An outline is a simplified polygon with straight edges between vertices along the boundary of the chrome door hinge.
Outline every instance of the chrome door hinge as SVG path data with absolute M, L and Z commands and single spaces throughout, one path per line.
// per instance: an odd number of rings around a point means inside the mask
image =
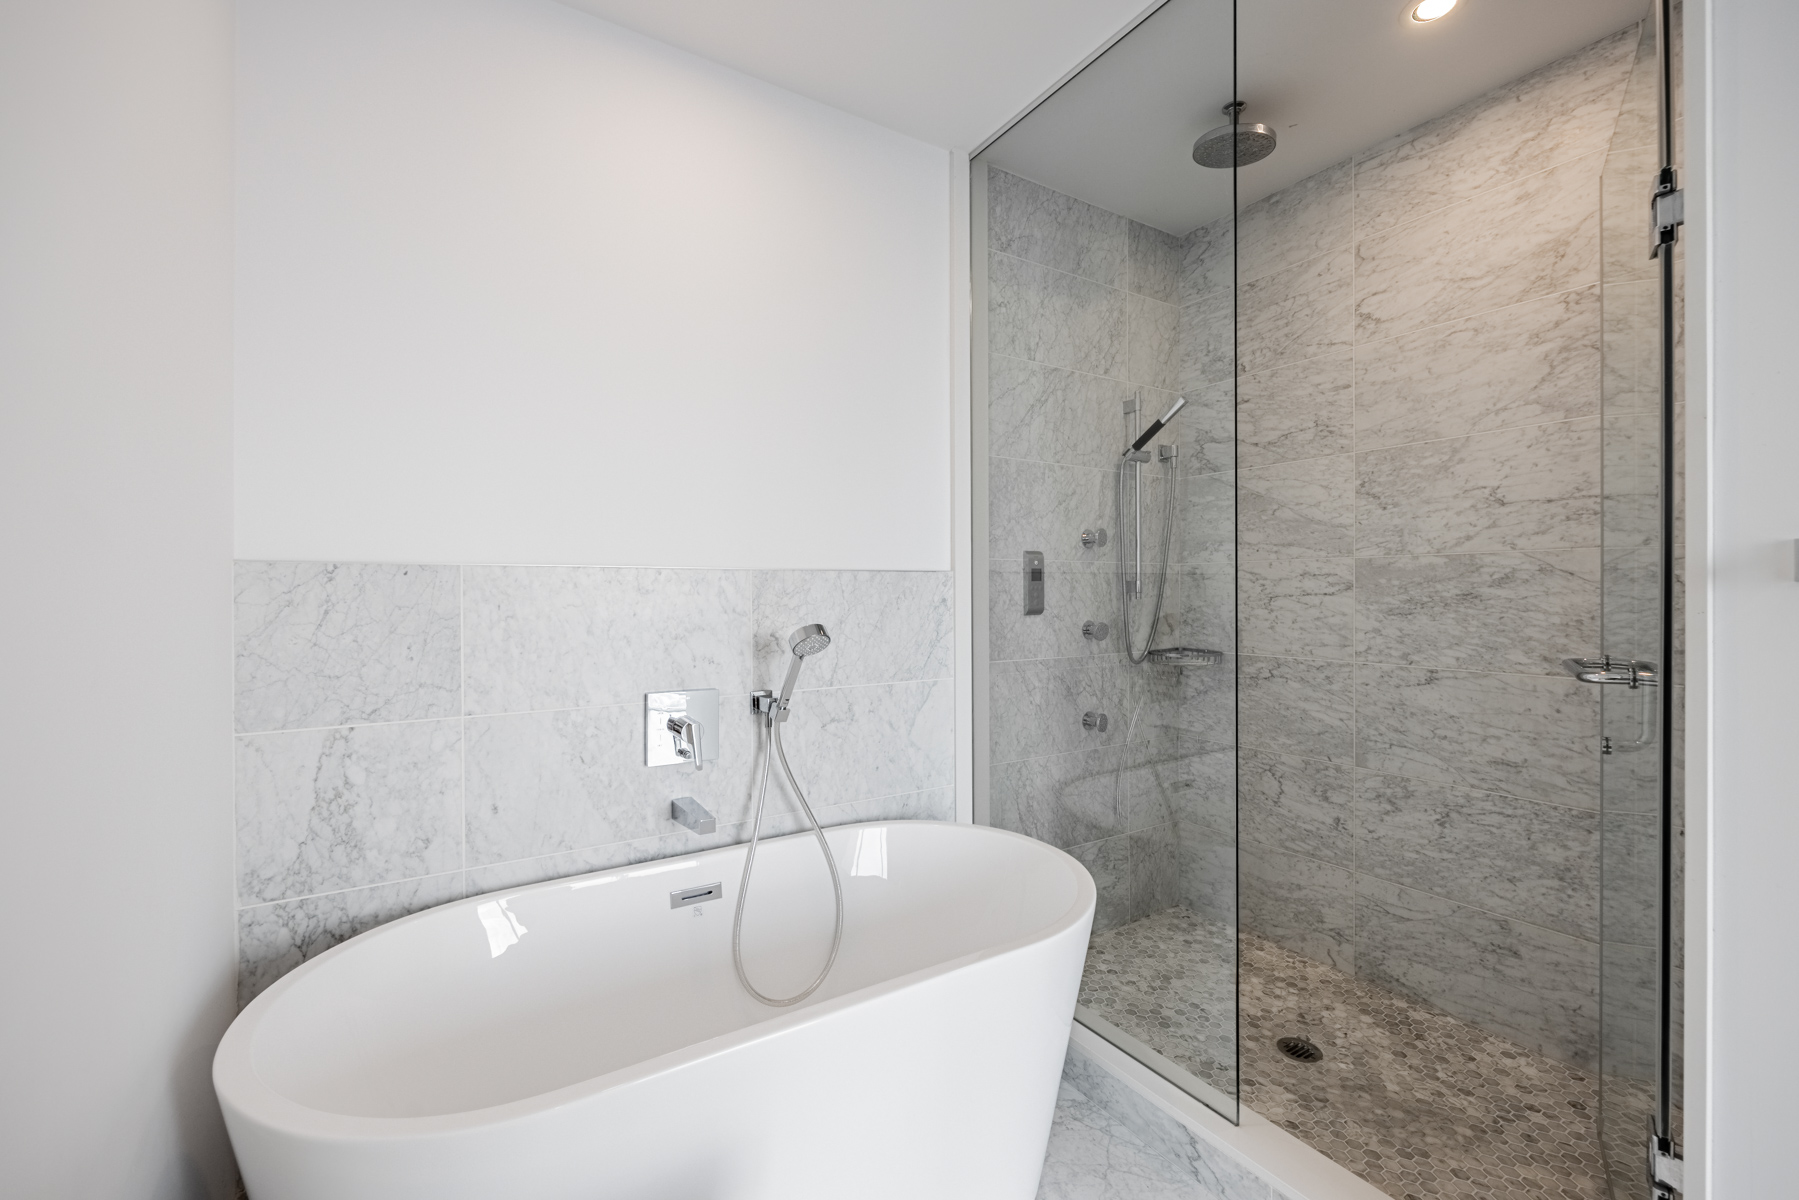
M 1663 168 L 1651 204 L 1651 258 L 1658 257 L 1663 246 L 1672 245 L 1677 239 L 1679 227 L 1684 224 L 1684 192 L 1678 186 L 1673 168 Z
M 1649 1136 L 1648 1149 L 1648 1174 L 1654 1195 L 1659 1198 L 1671 1197 L 1676 1191 L 1684 1191 L 1684 1161 L 1671 1140 L 1657 1136 L 1652 1130 Z

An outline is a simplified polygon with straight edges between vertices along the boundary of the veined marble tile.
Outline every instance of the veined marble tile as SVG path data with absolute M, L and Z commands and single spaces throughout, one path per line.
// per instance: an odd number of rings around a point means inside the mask
M 1239 648 L 1246 654 L 1345 660 L 1351 658 L 1355 622 L 1357 561 L 1349 558 L 1246 559 L 1237 571 Z
M 1457 672 L 1362 664 L 1355 668 L 1356 765 L 1366 769 L 1571 806 L 1594 808 L 1599 800 L 1598 690 L 1569 678 Z
M 1599 937 L 1600 830 L 1598 812 L 1530 801 L 1433 782 L 1360 772 L 1355 792 L 1354 827 L 1357 871 L 1589 941 Z
M 681 828 L 674 833 L 526 859 L 520 859 L 473 868 L 466 872 L 467 894 L 472 896 L 525 887 L 542 882 L 590 874 L 619 867 L 660 860 L 747 841 L 750 832 L 747 821 L 720 826 L 715 833 L 703 836 Z M 766 822 L 763 836 L 770 836 Z
M 1235 570 L 1227 563 L 1195 567 L 1174 566 L 1170 572 L 1161 627 L 1155 644 L 1165 646 L 1184 646 L 1228 651 L 1237 638 L 1235 580 Z M 1133 636 L 1136 646 L 1142 647 L 1145 637 L 1140 618 L 1133 616 Z
M 1600 643 L 1600 551 L 1588 549 L 1499 554 L 1365 558 L 1355 560 L 1354 602 L 1358 660 L 1422 666 L 1562 675 L 1561 659 L 1590 653 L 1580 649 Z
M 1604 940 L 1610 943 L 1626 943 L 1649 947 L 1657 945 L 1659 937 L 1660 853 L 1659 813 L 1606 812 L 1603 818 Z
M 448 566 L 241 561 L 235 565 L 234 657 L 236 728 L 241 733 L 456 716 L 460 685 L 459 568 Z
M 1653 22 L 1644 21 L 1636 44 L 1636 53 L 1610 144 L 1613 149 L 1655 144 L 1659 137 L 1659 76 Z M 1678 58 L 1674 64 L 1679 72 Z
M 1088 550 L 1080 544 L 1081 531 L 1100 526 L 1115 535 L 1117 502 L 1115 469 L 1079 467 L 995 457 L 989 459 L 989 551 L 991 569 L 1022 568 L 1024 550 L 1036 550 L 1052 560 L 1100 561 L 1116 553 L 1110 536 L 1106 547 Z
M 1133 221 L 1128 223 L 1126 291 L 1178 306 L 1181 302 L 1180 287 L 1186 251 L 1186 240 L 1160 230 Z
M 1609 283 L 1659 278 L 1659 262 L 1647 255 L 1648 234 L 1645 212 L 1648 197 L 1656 190 L 1661 162 L 1659 146 L 1653 141 L 1625 148 L 1612 148 L 1605 161 L 1601 184 L 1602 206 L 1602 281 Z
M 1240 280 L 1247 284 L 1274 272 L 1352 244 L 1355 202 L 1352 161 L 1345 159 L 1244 208 L 1238 220 L 1237 241 Z
M 1242 927 L 1302 956 L 1347 973 L 1355 973 L 1357 954 L 1355 931 L 1355 875 L 1347 868 L 1245 842 L 1239 851 Z
M 1237 464 L 1244 468 L 1349 453 L 1354 447 L 1355 422 L 1356 368 L 1348 349 L 1256 374 L 1241 376 L 1237 386 Z
M 1176 831 L 1172 825 L 1162 825 L 1128 834 L 1131 920 L 1138 920 L 1177 905 L 1180 898 L 1180 886 Z
M 1237 473 L 1237 540 L 1243 558 L 1340 557 L 1350 555 L 1356 513 L 1355 459 L 1347 454 L 1243 470 Z
M 1346 247 L 1285 268 L 1238 287 L 1237 357 L 1240 372 L 1256 373 L 1293 362 L 1348 349 L 1354 340 L 1352 270 L 1356 265 L 1353 252 Z
M 1355 669 L 1347 663 L 1243 655 L 1238 678 L 1238 706 L 1243 746 L 1300 755 L 1345 764 L 1351 762 L 1357 715 L 1353 685 Z
M 598 708 L 471 718 L 467 721 L 466 776 L 467 864 L 480 866 L 675 833 L 682 828 L 668 816 L 671 799 L 690 795 L 714 814 L 720 826 L 745 819 L 749 807 L 758 734 L 746 694 L 721 696 L 721 725 L 704 771 L 686 765 L 650 767 L 644 763 L 644 712 L 642 702 Z
M 1605 413 L 1609 416 L 1635 412 L 1658 412 L 1661 401 L 1660 318 L 1659 281 L 1653 279 L 1607 284 L 1602 290 L 1602 393 Z
M 1175 305 L 1130 293 L 1126 298 L 1127 357 L 1126 377 L 1131 383 L 1164 390 L 1174 390 L 1180 385 L 1180 309 Z
M 1383 232 L 1363 237 L 1356 247 L 1354 326 L 1357 346 L 1599 282 L 1599 181 L 1602 159 L 1597 155 L 1574 160 L 1492 189 L 1456 205 Z
M 1177 826 L 1181 898 L 1183 904 L 1204 919 L 1223 923 L 1234 929 L 1238 923 L 1239 901 L 1238 857 L 1236 840 L 1232 831 L 1190 824 Z
M 1193 230 L 1185 240 L 1180 280 L 1180 302 L 1184 307 L 1206 298 L 1217 297 L 1229 302 L 1236 286 L 1236 234 L 1234 217 L 1225 217 Z
M 991 249 L 1113 287 L 1124 286 L 1127 248 L 1127 219 L 998 169 L 988 167 L 988 238 Z
M 1236 557 L 1238 541 L 1237 514 L 1239 506 L 1237 471 L 1187 475 L 1183 482 L 1184 494 L 1177 516 L 1175 561 L 1188 564 L 1228 564 Z M 1259 508 L 1276 509 L 1279 500 L 1259 502 Z M 1302 507 L 1298 519 L 1303 521 L 1306 510 Z
M 713 687 L 728 695 L 751 690 L 751 573 L 746 571 L 591 567 L 467 567 L 464 572 L 466 705 L 470 715 L 640 703 L 644 692 Z
M 989 315 L 990 347 L 993 353 L 1118 378 L 1125 374 L 1125 293 L 1090 280 L 996 252 L 989 256 Z
M 1124 382 L 996 355 L 990 360 L 989 411 L 990 450 L 994 455 L 1012 459 L 1029 459 L 1106 470 L 1116 465 L 1126 427 L 1122 408 L 1136 390 Z
M 1051 561 L 1045 564 L 1044 613 L 1032 616 L 1023 615 L 1024 578 L 1021 566 L 989 572 L 989 653 L 993 661 L 1028 659 L 1103 657 L 1118 653 L 1122 644 L 1116 563 Z M 1106 623 L 1111 628 L 1106 640 L 1096 641 L 1083 636 L 1082 625 L 1089 620 Z
M 1597 419 L 1582 419 L 1363 452 L 1356 455 L 1355 554 L 1386 555 L 1557 549 L 1599 545 L 1601 428 Z
M 1224 661 L 1218 666 L 1185 668 L 1153 668 L 1176 677 L 1179 693 L 1176 710 L 1183 730 L 1183 752 L 1235 747 L 1238 742 L 1238 697 L 1241 671 L 1240 660 L 1226 648 Z
M 464 897 L 464 879 L 460 872 L 238 909 L 238 1005 L 240 1010 L 276 980 L 305 961 L 362 932 L 398 918 Z
M 1177 418 L 1178 426 L 1175 430 L 1182 457 L 1182 469 L 1190 475 L 1235 470 L 1239 450 L 1237 435 L 1237 382 L 1228 379 L 1222 382 L 1204 384 L 1186 392 L 1190 404 Z
M 1126 832 L 1120 799 L 1121 747 L 1105 747 L 995 764 L 992 770 L 992 824 L 1061 847 L 1091 843 Z
M 1244 841 L 1352 869 L 1356 866 L 1351 834 L 1355 783 L 1353 770 L 1347 766 L 1288 755 L 1245 749 L 1239 754 L 1237 791 L 1239 828 Z
M 1598 415 L 1601 391 L 1600 292 L 1595 286 L 1563 292 L 1356 348 L 1354 369 L 1354 436 L 1356 449 L 1363 450 L 1459 436 L 1496 429 Z
M 1180 360 L 1178 379 L 1179 390 L 1191 393 L 1210 383 L 1228 381 L 1236 377 L 1238 361 L 1235 293 L 1228 286 L 1222 290 L 1211 290 L 1184 304 L 1180 310 L 1178 333 Z
M 1637 49 L 1637 30 L 1632 27 L 1491 91 L 1409 132 L 1402 144 L 1361 157 L 1355 175 L 1357 232 L 1385 230 L 1552 166 L 1602 151 L 1610 144 Z
M 1270 1185 L 1239 1161 L 1202 1139 L 1119 1080 L 1075 1045 L 1069 1047 L 1038 1200 L 1241 1200 L 1270 1200 Z
M 1417 1000 L 1534 1051 L 1589 1071 L 1597 1066 L 1599 948 L 1593 943 L 1523 922 L 1504 918 L 1366 875 L 1356 877 L 1357 977 Z
M 946 678 L 923 681 L 813 690 L 796 696 L 782 736 L 791 764 L 811 803 L 828 806 L 953 786 L 955 749 L 954 680 Z
M 953 577 L 950 572 L 781 570 L 753 572 L 751 584 L 756 657 L 755 683 L 759 687 L 778 689 L 790 662 L 789 636 L 803 624 L 823 623 L 833 639 L 827 651 L 808 658 L 799 681 L 800 690 L 951 677 L 953 673 Z
M 1064 849 L 1088 870 L 1094 880 L 1097 896 L 1092 931 L 1097 932 L 1127 924 L 1130 918 L 1129 835 L 1122 835 Z
M 462 722 L 454 719 L 239 736 L 236 749 L 237 884 L 239 903 L 256 904 L 452 871 L 462 868 Z

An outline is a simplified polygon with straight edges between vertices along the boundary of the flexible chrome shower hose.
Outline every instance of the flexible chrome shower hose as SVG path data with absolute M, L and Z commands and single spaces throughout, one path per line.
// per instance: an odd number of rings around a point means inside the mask
M 844 922 L 844 901 L 840 877 L 827 840 L 787 760 L 780 734 L 779 714 L 771 714 L 768 723 L 770 749 L 765 756 L 750 839 L 740 883 L 732 934 L 733 961 L 740 983 L 753 998 L 765 1005 L 777 1007 L 789 1006 L 804 1000 L 819 988 L 832 970 L 841 945 Z M 741 946 L 742 924 L 751 880 L 767 793 L 771 763 L 778 756 L 785 775 L 820 845 L 832 880 L 835 904 L 835 923 L 829 955 L 820 973 L 805 989 L 790 997 L 776 998 L 763 994 L 749 980 L 744 965 Z
M 1141 654 L 1134 651 L 1131 627 L 1131 601 L 1128 589 L 1124 537 L 1119 537 L 1118 574 L 1121 610 L 1122 637 L 1127 658 L 1134 665 L 1140 664 L 1147 658 L 1156 636 L 1156 630 L 1162 611 L 1174 520 L 1174 503 L 1177 477 L 1174 469 L 1175 459 L 1163 459 L 1166 466 L 1166 501 L 1164 527 L 1161 540 L 1162 550 L 1153 610 L 1149 626 L 1149 634 Z M 1124 513 L 1125 477 L 1128 460 L 1121 460 L 1118 467 L 1117 480 L 1117 523 L 1121 532 L 1125 528 Z

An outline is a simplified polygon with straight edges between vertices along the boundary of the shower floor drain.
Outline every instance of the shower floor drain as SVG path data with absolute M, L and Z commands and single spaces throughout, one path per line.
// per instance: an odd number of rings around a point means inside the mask
M 1276 1046 L 1284 1056 L 1295 1061 L 1306 1063 L 1316 1063 L 1324 1057 L 1322 1050 L 1308 1039 L 1301 1037 L 1282 1037 L 1276 1041 Z

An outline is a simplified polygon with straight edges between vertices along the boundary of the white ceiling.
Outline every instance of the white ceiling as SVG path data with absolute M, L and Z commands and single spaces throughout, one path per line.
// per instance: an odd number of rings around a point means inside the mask
M 1237 93 L 1248 105 L 1243 118 L 1275 127 L 1279 147 L 1268 160 L 1239 170 L 1240 204 L 1260 198 L 1648 16 L 1646 0 L 1463 0 L 1448 16 L 1427 25 L 1409 21 L 1405 0 L 1239 0 Z M 1228 59 L 1231 0 L 1172 0 L 990 147 L 987 162 L 1176 235 L 1231 211 L 1230 172 L 1198 168 L 1190 159 L 1191 144 L 1202 132 L 1225 123 L 1219 108 L 1232 97 Z
M 956 149 L 973 149 L 1147 8 L 1151 0 L 562 0 L 569 5 L 935 145 Z

